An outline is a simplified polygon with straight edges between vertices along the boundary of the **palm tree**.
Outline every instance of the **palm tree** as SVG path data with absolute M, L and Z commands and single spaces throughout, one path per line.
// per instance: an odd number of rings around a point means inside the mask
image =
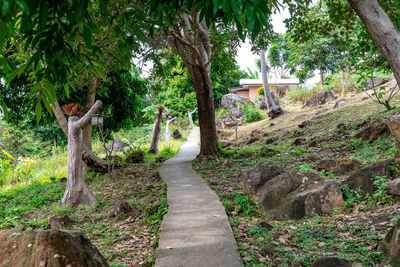
M 264 100 L 267 105 L 267 111 L 268 115 L 272 118 L 274 118 L 282 114 L 282 110 L 275 102 L 272 96 L 271 92 L 269 88 L 267 72 L 265 56 L 265 51 L 261 50 L 260 54 L 261 58 L 261 69 L 263 82 L 264 92 Z

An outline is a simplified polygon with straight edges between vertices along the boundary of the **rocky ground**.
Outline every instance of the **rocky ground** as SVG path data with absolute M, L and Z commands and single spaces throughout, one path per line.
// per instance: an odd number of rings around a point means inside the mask
M 243 261 L 246 266 L 307 266 L 323 256 L 330 256 L 346 259 L 339 265 L 348 266 L 383 266 L 387 260 L 383 239 L 394 223 L 400 218 L 399 197 L 390 193 L 390 189 L 386 183 L 399 177 L 397 142 L 388 130 L 385 119 L 390 113 L 360 93 L 348 96 L 338 108 L 334 108 L 337 98 L 323 105 L 305 108 L 300 105 L 284 105 L 285 114 L 273 120 L 267 120 L 239 126 L 238 140 L 235 140 L 235 130 L 229 127 L 219 132 L 223 154 L 217 159 L 198 159 L 193 166 L 219 195 L 226 209 L 239 246 Z M 262 171 L 253 169 L 248 172 L 244 171 L 255 166 L 277 166 L 282 169 L 273 175 L 271 170 Z M 332 189 L 326 190 L 328 184 L 338 193 L 332 198 Z M 314 266 L 332 266 L 325 262 Z M 311 181 L 310 185 L 305 185 L 304 181 Z M 287 207 L 297 205 L 293 210 Z

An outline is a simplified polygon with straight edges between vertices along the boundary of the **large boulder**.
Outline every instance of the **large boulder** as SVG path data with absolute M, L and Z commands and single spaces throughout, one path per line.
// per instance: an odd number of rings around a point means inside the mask
M 303 106 L 303 108 L 310 107 L 312 107 L 326 104 L 327 103 L 336 99 L 332 91 L 324 91 L 314 96 L 313 96 L 306 100 Z
M 115 138 L 113 141 L 107 148 L 109 151 L 120 151 L 124 149 L 124 148 L 128 146 L 118 138 Z
M 400 221 L 399 219 L 389 231 L 383 240 L 379 242 L 378 249 L 378 251 L 383 253 L 388 259 L 388 263 L 392 266 L 400 266 L 400 239 L 399 235 L 400 231 Z
M 339 158 L 337 159 L 325 159 L 320 161 L 316 168 L 317 171 L 325 170 L 327 171 L 331 171 L 335 174 L 340 175 L 350 172 L 361 167 L 361 162 L 357 160 L 348 158 Z
M 327 257 L 322 257 L 314 261 L 309 267 L 351 267 L 353 266 L 352 262 L 349 261 L 345 259 L 336 257 L 331 257 L 325 256 Z
M 396 139 L 396 140 L 400 141 L 400 116 L 397 114 L 393 114 L 395 115 L 389 115 L 386 119 L 386 123 L 391 133 Z
M 373 184 L 372 178 L 376 176 L 385 176 L 389 179 L 391 175 L 390 170 L 390 166 L 393 160 L 384 160 L 386 161 L 379 162 L 367 167 L 360 169 L 347 178 L 347 179 L 343 184 L 348 186 L 350 189 L 355 190 L 361 189 L 361 193 L 363 196 L 367 194 L 372 194 L 377 188 Z
M 246 193 L 250 196 L 253 197 L 257 195 L 261 187 L 268 181 L 275 177 L 284 172 L 284 170 L 281 166 L 272 164 L 265 165 L 259 165 L 247 170 L 242 170 L 241 174 Z
M 388 193 L 393 195 L 400 196 L 400 178 L 396 179 L 395 179 L 388 182 L 386 184 L 388 187 Z
M 313 216 L 314 214 L 323 215 L 329 215 L 334 207 L 338 207 L 342 210 L 344 203 L 342 193 L 339 186 L 335 181 L 328 179 L 317 173 L 310 172 L 306 174 L 292 171 L 286 171 L 265 183 L 260 192 L 260 204 L 266 214 L 270 215 L 276 219 L 300 219 L 306 216 Z
M 238 104 L 238 103 L 251 104 L 253 103 L 248 99 L 248 98 L 234 94 L 230 93 L 223 96 L 222 95 L 221 104 L 222 108 L 227 109 L 231 112 L 233 116 L 237 118 L 242 117 L 243 113 Z
M 107 262 L 96 247 L 92 244 L 88 238 L 83 232 L 75 231 L 44 230 L 40 231 L 31 230 L 23 231 L 23 227 L 18 227 L 13 229 L 0 231 L 0 266 L 36 266 L 41 267 L 50 266 L 54 267 L 77 266 L 97 267 L 108 266 Z
M 314 214 L 323 215 L 329 215 L 334 207 L 343 208 L 343 197 L 339 185 L 335 181 L 328 179 L 321 175 L 315 172 L 301 173 L 285 169 L 277 165 L 260 165 L 248 170 L 242 172 L 243 180 L 247 194 L 253 197 L 258 196 L 260 205 L 266 214 L 276 219 L 300 219 L 306 216 L 313 216 Z
M 367 85 L 368 89 L 372 89 L 373 88 L 384 84 L 390 81 L 392 79 L 388 77 L 383 77 L 381 78 L 375 78 L 367 80 Z
M 388 128 L 386 123 L 383 119 L 377 118 L 377 119 L 370 121 L 365 121 L 356 127 L 360 130 L 355 135 L 356 138 L 360 138 L 363 141 L 372 141 L 376 139 L 378 137 L 388 132 Z
M 227 128 L 235 127 L 238 122 L 236 121 L 235 120 L 232 116 L 228 115 L 221 115 L 216 122 L 216 125 L 217 129 L 222 129 L 220 130 Z

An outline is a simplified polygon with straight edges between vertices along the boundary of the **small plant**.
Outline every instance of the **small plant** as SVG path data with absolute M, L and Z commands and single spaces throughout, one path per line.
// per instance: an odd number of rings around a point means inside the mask
M 381 202 L 383 204 L 392 202 L 392 200 L 393 196 L 387 194 L 388 185 L 385 183 L 391 180 L 386 177 L 387 176 L 374 176 L 371 180 L 373 184 L 377 189 L 373 192 L 372 197 L 375 201 Z
M 345 195 L 346 199 L 344 203 L 346 209 L 347 208 L 351 208 L 353 207 L 355 203 L 360 203 L 363 199 L 361 192 L 361 188 L 357 188 L 357 190 L 353 190 L 351 189 L 346 185 L 345 184 L 342 188 L 343 194 Z
M 306 164 L 303 164 L 300 168 L 300 172 L 306 172 L 313 171 L 313 169 L 310 165 Z
M 335 177 L 333 173 L 331 172 L 333 171 L 322 169 L 324 170 L 319 171 L 320 174 L 326 176 L 331 179 L 335 179 Z

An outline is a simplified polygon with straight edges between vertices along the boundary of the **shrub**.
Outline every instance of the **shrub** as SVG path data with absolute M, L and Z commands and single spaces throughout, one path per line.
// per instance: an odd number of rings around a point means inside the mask
M 252 104 L 247 104 L 241 103 L 239 105 L 243 113 L 243 118 L 245 122 L 251 122 L 258 121 L 263 119 L 265 115 L 259 108 Z
M 321 92 L 322 90 L 323 89 L 319 86 L 317 86 L 311 89 L 301 86 L 296 87 L 298 88 L 291 89 L 288 93 L 288 98 L 294 101 L 295 102 L 301 102 L 302 104 L 309 98 Z

